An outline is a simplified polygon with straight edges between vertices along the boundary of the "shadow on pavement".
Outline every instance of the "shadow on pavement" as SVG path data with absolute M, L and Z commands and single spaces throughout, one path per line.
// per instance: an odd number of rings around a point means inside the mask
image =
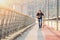
M 42 35 L 42 30 L 40 29 L 39 28 L 37 34 L 38 32 L 38 40 L 44 40 L 43 33 Z
M 26 37 L 29 33 L 33 27 L 30 28 L 20 36 L 19 36 L 14 40 L 25 40 Z

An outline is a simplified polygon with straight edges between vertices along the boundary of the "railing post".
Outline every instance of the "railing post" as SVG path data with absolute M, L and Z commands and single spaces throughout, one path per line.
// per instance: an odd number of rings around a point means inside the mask
M 49 25 L 49 0 L 48 1 L 48 27 Z
M 0 31 L 0 39 L 5 38 L 5 37 L 11 35 L 9 34 L 14 33 L 26 27 L 36 21 L 32 18 L 28 16 L 23 14 L 18 14 L 20 13 L 13 10 L 5 9 L 3 9 L 2 12 L 3 13 L 0 20 L 1 20 Z
M 59 11 L 59 0 L 57 0 L 57 31 L 58 29 L 58 23 Z

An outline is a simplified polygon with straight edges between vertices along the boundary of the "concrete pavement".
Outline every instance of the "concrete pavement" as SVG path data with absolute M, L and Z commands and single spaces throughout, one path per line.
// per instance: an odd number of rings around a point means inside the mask
M 60 40 L 60 32 L 54 29 L 49 27 L 49 26 L 44 25 L 44 28 L 42 28 L 42 33 L 43 31 L 44 37 L 45 39 L 43 40 Z
M 39 29 L 37 24 L 34 26 L 23 34 L 24 35 L 20 36 L 16 39 L 14 40 L 60 40 L 60 32 L 55 30 L 54 29 L 49 27 L 50 26 L 43 25 L 43 28 L 41 29 Z
M 30 29 L 32 30 L 29 30 L 22 35 L 22 36 L 17 38 L 16 40 L 44 40 L 44 39 L 41 29 L 38 28 L 38 25 L 35 25 L 35 26 Z

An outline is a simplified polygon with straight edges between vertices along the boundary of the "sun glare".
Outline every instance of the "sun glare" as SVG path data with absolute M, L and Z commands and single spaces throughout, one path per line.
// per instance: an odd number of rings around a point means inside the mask
M 5 4 L 6 0 L 0 0 L 0 4 L 2 5 Z

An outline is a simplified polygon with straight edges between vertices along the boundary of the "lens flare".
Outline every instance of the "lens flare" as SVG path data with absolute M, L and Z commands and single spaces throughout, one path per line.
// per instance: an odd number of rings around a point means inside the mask
M 5 0 L 0 0 L 0 4 L 5 4 Z

